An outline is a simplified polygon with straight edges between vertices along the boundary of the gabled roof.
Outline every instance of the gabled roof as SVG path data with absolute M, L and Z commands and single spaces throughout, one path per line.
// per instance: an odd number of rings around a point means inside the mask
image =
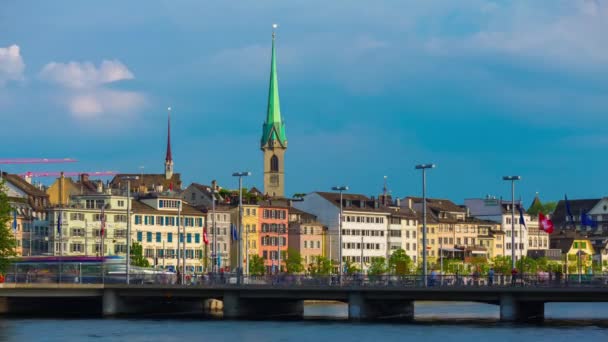
M 450 200 L 446 199 L 430 198 L 426 198 L 427 209 L 432 209 L 445 212 L 449 212 L 466 213 L 466 209 L 463 208 L 457 205 Z M 413 204 L 422 204 L 422 197 L 406 197 L 405 201 L 406 200 L 411 199 Z
M 601 199 L 597 198 L 598 199 L 568 199 L 569 204 L 572 215 L 576 217 L 580 217 L 581 213 L 585 213 L 591 210 Z M 551 217 L 555 227 L 559 229 L 571 228 L 573 227 L 566 227 L 566 215 L 567 217 L 565 202 L 564 200 L 560 200 L 557 205 Z
M 44 191 L 39 189 L 35 186 L 29 183 L 19 176 L 15 174 L 11 174 L 3 172 L 2 174 L 2 178 L 9 182 L 16 187 L 25 193 L 31 196 L 47 197 L 47 195 Z
M 342 197 L 343 199 L 343 210 L 354 211 L 368 212 L 372 212 L 391 213 L 391 209 L 385 207 L 381 207 L 378 202 L 371 199 L 364 195 L 359 194 L 343 193 Z M 340 194 L 333 192 L 314 192 L 331 203 L 337 207 L 340 207 Z

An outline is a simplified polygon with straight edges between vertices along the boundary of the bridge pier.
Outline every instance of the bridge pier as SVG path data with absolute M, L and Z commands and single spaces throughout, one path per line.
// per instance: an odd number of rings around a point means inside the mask
M 299 319 L 303 318 L 304 312 L 304 303 L 302 300 L 282 299 L 245 298 L 241 297 L 239 292 L 235 291 L 225 291 L 223 298 L 223 317 L 229 319 Z
M 354 321 L 390 320 L 393 321 L 411 321 L 414 317 L 414 302 L 410 300 L 378 300 L 365 298 L 364 294 L 360 292 L 354 292 L 349 294 L 348 305 L 348 310 L 349 320 Z
M 510 294 L 505 294 L 500 297 L 500 320 L 510 322 L 514 321 L 523 322 L 541 321 L 544 320 L 544 302 L 536 301 L 522 301 L 515 298 Z

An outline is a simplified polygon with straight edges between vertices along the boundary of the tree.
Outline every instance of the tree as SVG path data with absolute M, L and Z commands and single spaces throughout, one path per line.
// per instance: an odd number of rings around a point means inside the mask
M 16 256 L 16 241 L 14 236 L 11 231 L 11 209 L 7 194 L 5 190 L 4 181 L 0 182 L 0 274 L 5 273 L 10 265 L 11 257 Z
M 290 248 L 288 248 L 287 252 L 286 265 L 287 273 L 300 273 L 304 271 L 303 260 L 302 256 L 301 255 L 297 250 Z
M 389 259 L 389 269 L 392 274 L 402 275 L 409 274 L 411 270 L 413 263 L 411 259 L 405 252 L 403 249 L 396 249 L 391 255 Z
M 133 242 L 132 244 L 130 253 L 131 265 L 141 267 L 150 267 L 150 264 L 148 260 L 143 255 L 143 248 L 141 244 L 137 242 Z
M 496 256 L 492 261 L 493 267 L 496 273 L 507 275 L 511 275 L 511 257 L 507 256 Z
M 372 258 L 372 261 L 370 266 L 368 270 L 368 274 L 371 275 L 381 275 L 387 273 L 387 266 L 386 259 L 383 257 L 374 257 L 376 258 Z
M 352 261 L 348 260 L 344 263 L 345 269 L 345 273 L 349 275 L 352 275 L 358 273 L 360 269 L 359 269 Z
M 477 257 L 473 257 L 470 259 L 471 271 L 474 272 L 476 271 L 483 275 L 487 274 L 489 270 L 490 266 L 489 265 L 488 260 L 486 257 L 478 256 Z
M 332 261 L 327 258 L 322 256 L 318 256 L 313 259 L 313 262 L 309 265 L 308 270 L 311 275 L 327 275 L 331 274 L 332 266 Z
M 255 254 L 250 256 L 249 261 L 249 274 L 255 276 L 259 276 L 264 275 L 265 271 L 264 259 L 258 255 L 256 254 Z

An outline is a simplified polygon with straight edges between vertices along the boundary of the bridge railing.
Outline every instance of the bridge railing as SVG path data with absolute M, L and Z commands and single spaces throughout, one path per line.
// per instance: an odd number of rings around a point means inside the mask
M 311 287 L 388 288 L 395 287 L 408 288 L 429 287 L 433 288 L 442 287 L 506 287 L 510 286 L 529 287 L 608 287 L 608 275 L 579 275 L 557 276 L 541 274 L 527 274 L 514 276 L 497 274 L 492 277 L 471 275 L 429 275 L 426 279 L 420 275 L 363 275 L 359 274 L 351 275 L 296 275 L 288 274 L 239 277 L 235 274 L 227 273 L 187 275 L 184 285 L 175 274 L 164 272 L 151 274 L 139 273 L 130 274 L 130 285 L 177 285 L 206 287 L 229 286 L 270 287 Z M 124 273 L 103 273 L 95 271 L 78 273 L 71 272 L 55 273 L 18 272 L 8 273 L 4 276 L 4 283 L 33 284 L 55 283 L 60 284 L 126 284 L 126 278 Z

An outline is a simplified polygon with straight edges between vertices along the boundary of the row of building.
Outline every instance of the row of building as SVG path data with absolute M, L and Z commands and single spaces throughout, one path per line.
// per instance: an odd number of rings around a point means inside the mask
M 4 173 L 3 177 L 16 217 L 15 235 L 19 254 L 25 256 L 45 255 L 124 256 L 127 248 L 127 221 L 131 222 L 131 240 L 142 245 L 144 255 L 155 268 L 174 268 L 185 252 L 187 271 L 192 272 L 209 272 L 214 262 L 223 271 L 233 271 L 237 264 L 238 242 L 235 238 L 239 219 L 237 192 L 221 189 L 214 182 L 209 186 L 194 183 L 182 190 L 157 191 L 163 183 L 157 175 L 140 175 L 132 187 L 131 205 L 128 212 L 127 182 L 121 180 L 131 175 L 118 175 L 110 183 L 90 180 L 84 176 L 77 180 L 60 177 L 48 188 L 40 189 L 16 175 Z M 417 264 L 422 256 L 422 198 L 408 197 L 395 200 L 385 195 L 374 197 L 345 193 L 340 204 L 340 194 L 331 192 L 313 192 L 296 199 L 274 198 L 265 199 L 259 191 L 253 188 L 243 197 L 242 255 L 257 255 L 263 259 L 268 273 L 275 270 L 280 258 L 284 268 L 287 248 L 298 250 L 306 267 L 321 255 L 337 262 L 341 253 L 344 261 L 349 261 L 366 271 L 375 257 L 389 258 L 395 250 L 402 249 Z M 580 229 L 555 234 L 552 238 L 538 227 L 538 221 L 524 211 L 525 226 L 518 223 L 520 202 L 516 202 L 516 229 L 512 231 L 511 202 L 488 197 L 479 199 L 466 199 L 462 206 L 446 199 L 427 199 L 427 255 L 431 264 L 438 262 L 440 257 L 465 260 L 476 257 L 491 259 L 498 256 L 510 256 L 514 249 L 517 258 L 532 255 L 559 258 L 576 244 L 585 245 L 585 253 L 606 260 L 606 240 L 584 236 Z M 553 217 L 559 228 L 560 203 Z M 608 200 L 600 199 L 596 204 L 603 208 Z M 343 213 L 340 247 L 340 209 Z M 180 175 L 173 175 L 163 180 L 178 180 Z M 156 180 L 159 184 L 154 187 L 145 185 Z M 550 254 L 550 250 L 560 250 L 558 256 Z M 572 201 L 576 208 L 580 202 Z

